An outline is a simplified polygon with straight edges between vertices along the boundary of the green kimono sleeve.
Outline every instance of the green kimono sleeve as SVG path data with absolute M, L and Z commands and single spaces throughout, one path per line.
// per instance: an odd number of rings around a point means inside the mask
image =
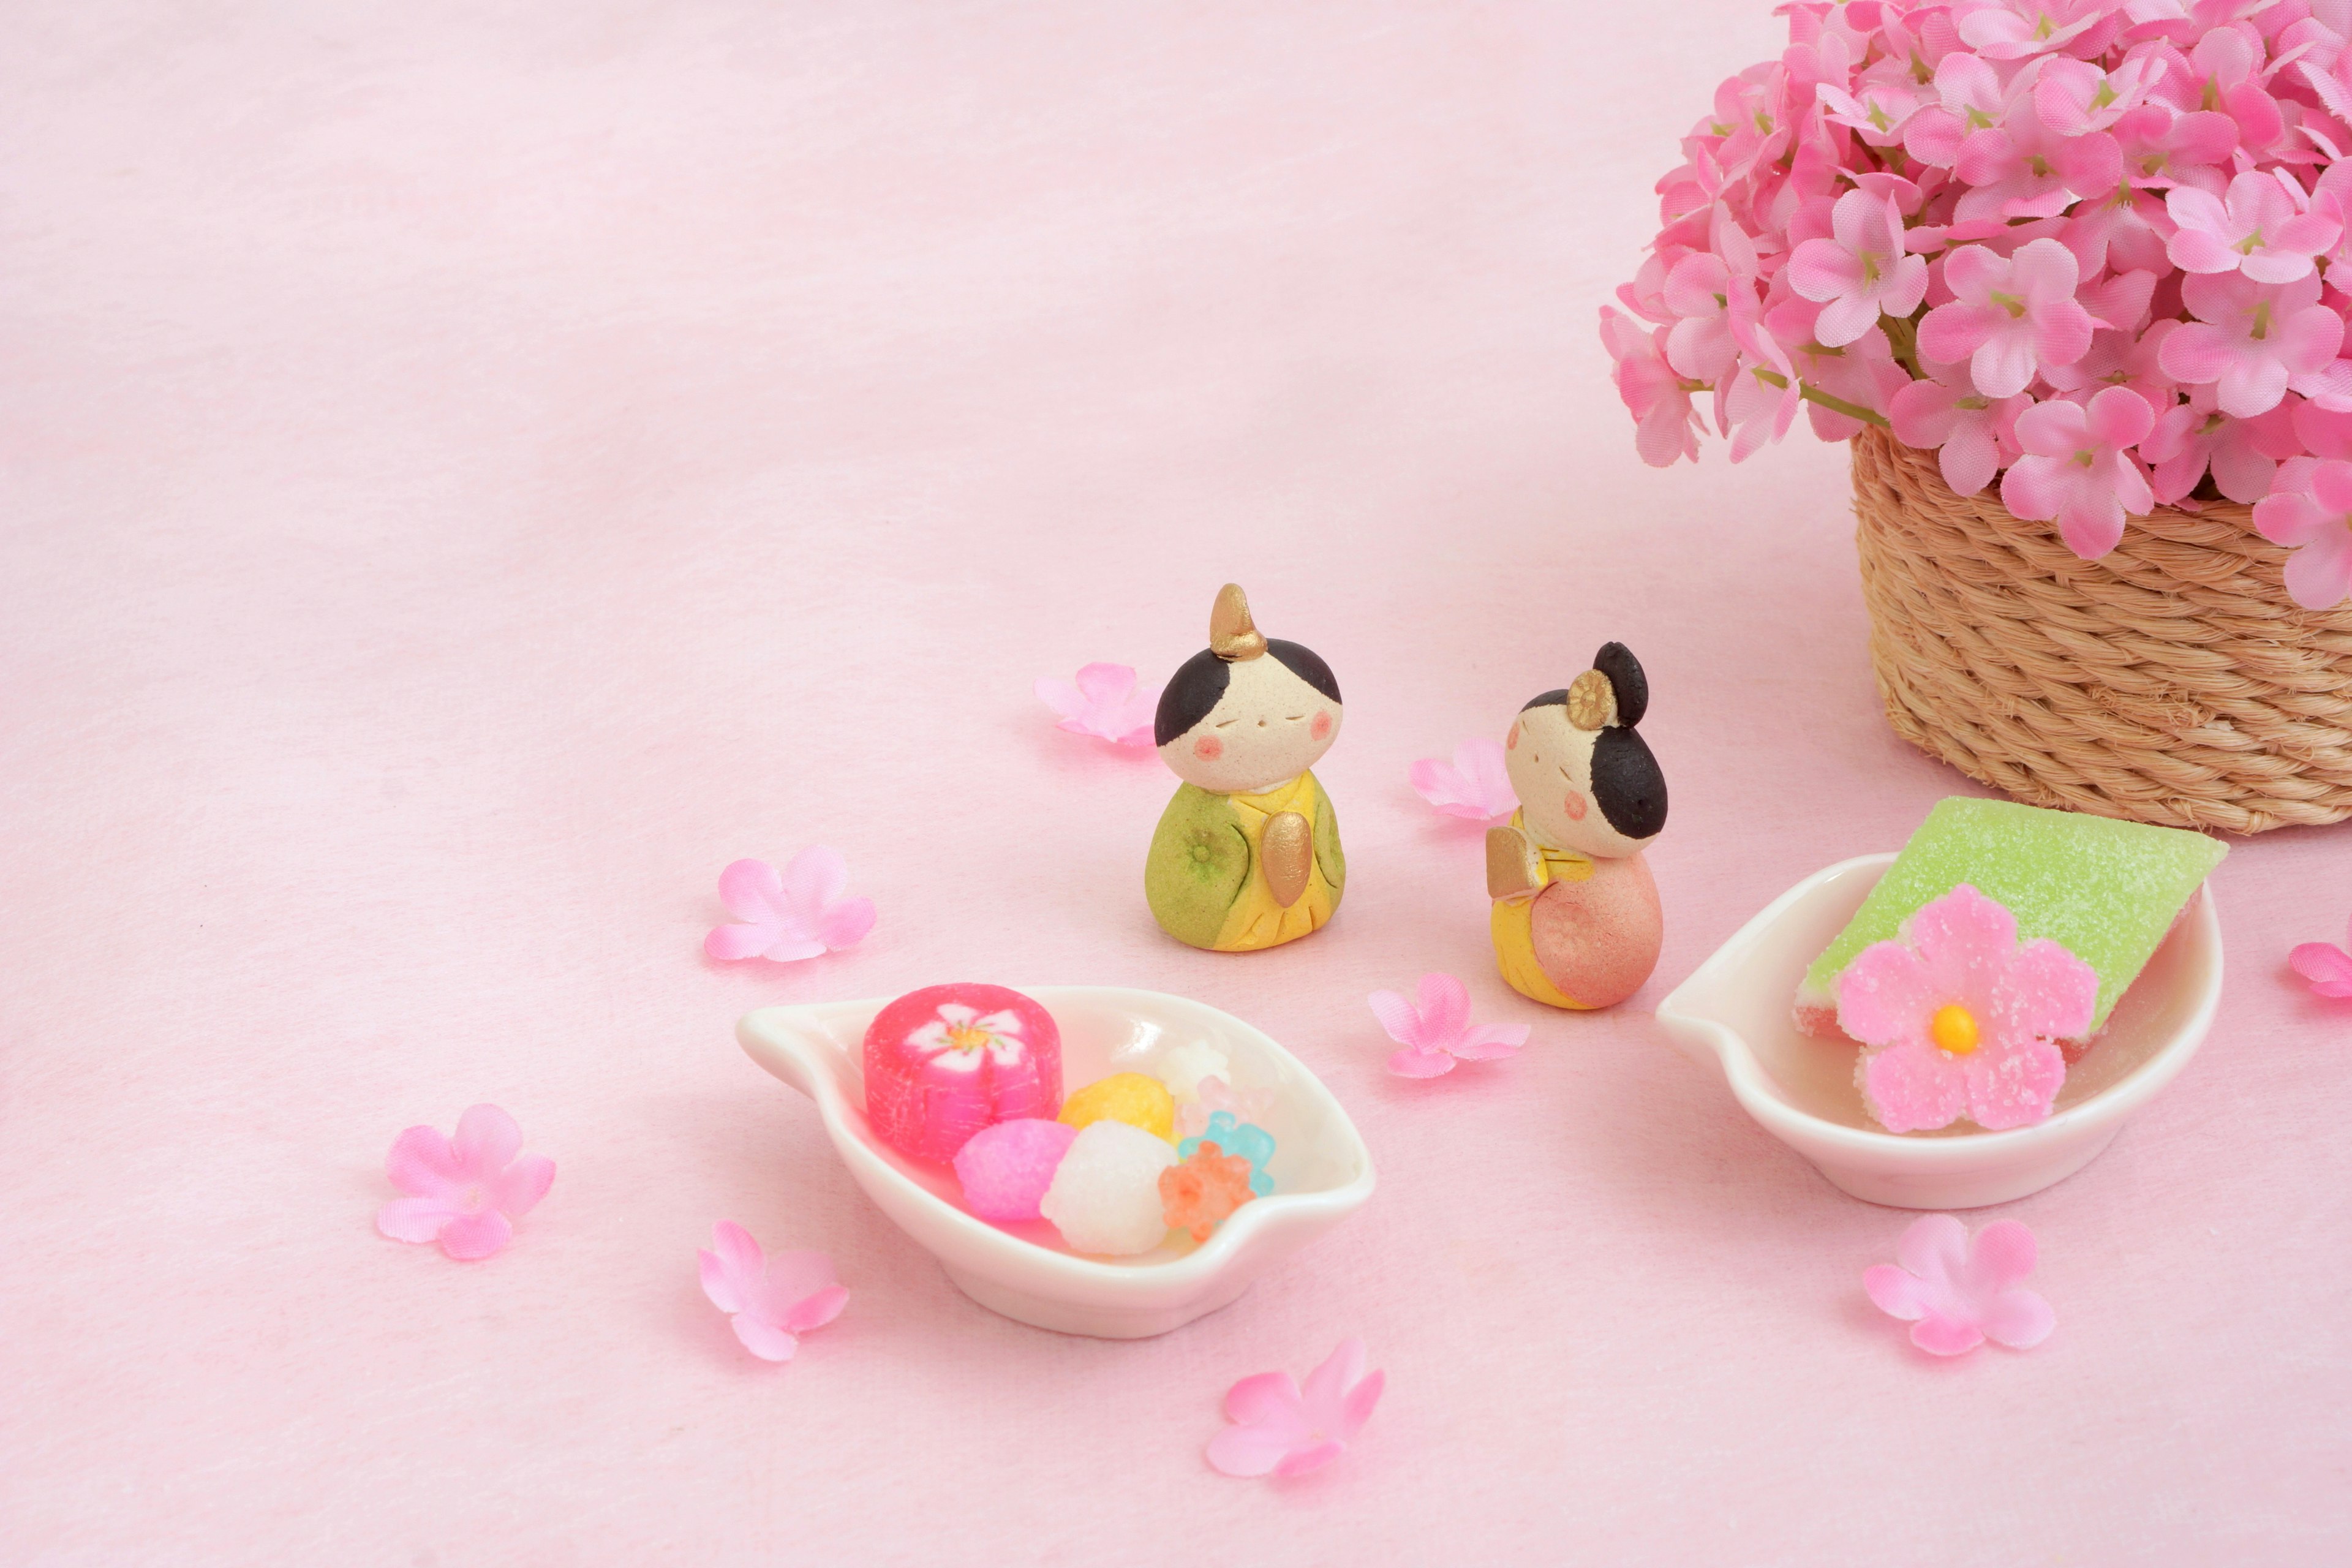
M 1226 797 L 1187 784 L 1181 786 L 1164 812 L 1152 840 L 1147 860 L 1144 889 L 1155 920 L 1172 936 L 1195 947 L 1212 949 L 1249 875 L 1253 853 Z M 1318 833 L 1318 853 L 1323 853 Z
M 1319 779 L 1315 781 L 1317 809 L 1314 842 L 1317 861 L 1332 891 L 1332 903 L 1335 912 L 1344 889 L 1346 865 L 1340 843 L 1334 807 Z

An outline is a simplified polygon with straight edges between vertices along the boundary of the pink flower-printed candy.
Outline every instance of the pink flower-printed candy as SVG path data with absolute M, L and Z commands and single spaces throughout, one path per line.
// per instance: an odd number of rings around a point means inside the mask
M 2042 939 L 2019 945 L 2016 919 L 2009 910 L 1965 882 L 1918 910 L 1905 925 L 1901 940 L 1876 942 L 1860 952 L 1838 978 L 1838 1026 L 1871 1048 L 1856 1063 L 1856 1080 L 1870 1114 L 1892 1132 L 1940 1129 L 1965 1115 L 1988 1131 L 2028 1125 L 2047 1119 L 2066 1072 L 2058 1039 L 2082 1036 L 2092 1023 L 2099 985 L 2096 971 L 2059 943 Z
M 1062 1104 L 1062 1070 L 1058 1029 L 1043 1005 L 1015 991 L 997 985 L 966 983 L 929 986 L 899 997 L 878 1013 L 866 1033 L 863 1053 L 867 1113 L 876 1131 L 885 1142 L 910 1157 L 941 1163 L 950 1163 L 976 1132 L 1000 1121 L 1027 1118 L 1052 1121 Z
M 1040 1219 L 1040 1205 L 1079 1129 L 1055 1120 L 1020 1118 L 995 1123 L 972 1135 L 954 1156 L 953 1164 L 968 1209 L 978 1217 L 1001 1224 Z

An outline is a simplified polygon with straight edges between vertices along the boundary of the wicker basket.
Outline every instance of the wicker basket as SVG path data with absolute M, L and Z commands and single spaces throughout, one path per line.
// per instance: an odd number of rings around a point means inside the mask
M 2021 801 L 2170 826 L 2251 833 L 2352 816 L 2352 605 L 2320 613 L 2295 607 L 2281 583 L 2286 551 L 2259 538 L 2246 507 L 2219 503 L 2195 514 L 2165 508 L 2130 523 L 2118 548 L 2096 563 L 2075 558 L 2047 523 L 2021 522 L 2001 507 L 1994 488 L 1964 499 L 1942 482 L 1935 453 L 1909 448 L 1873 427 L 1853 440 L 1853 467 L 1860 562 L 1876 679 L 1893 727 L 1913 744 Z

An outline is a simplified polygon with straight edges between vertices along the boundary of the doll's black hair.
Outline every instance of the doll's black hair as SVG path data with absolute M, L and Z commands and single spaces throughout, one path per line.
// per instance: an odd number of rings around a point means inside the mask
M 1208 716 L 1226 690 L 1230 680 L 1229 662 L 1205 648 L 1181 666 L 1163 690 L 1155 714 L 1155 744 L 1163 745 L 1190 731 Z M 1266 653 L 1334 703 L 1342 701 L 1336 679 L 1327 663 L 1310 649 L 1295 642 L 1269 637 L 1265 642 Z
M 1662 771 L 1645 742 L 1633 728 L 1645 713 L 1649 696 L 1645 674 L 1631 651 L 1622 643 L 1610 642 L 1596 654 L 1592 666 L 1609 680 L 1617 706 L 1617 720 L 1596 733 L 1590 771 L 1593 797 L 1609 825 L 1627 839 L 1648 839 L 1663 830 L 1667 814 L 1667 792 Z M 1523 706 L 1522 712 L 1542 706 L 1567 705 L 1568 690 L 1565 687 L 1540 694 Z

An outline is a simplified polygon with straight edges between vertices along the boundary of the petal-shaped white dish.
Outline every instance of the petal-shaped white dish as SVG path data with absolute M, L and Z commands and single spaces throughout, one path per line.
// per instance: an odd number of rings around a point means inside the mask
M 1141 1338 L 1168 1331 L 1234 1300 L 1260 1273 L 1313 1239 L 1362 1204 L 1375 1184 L 1370 1153 L 1339 1102 L 1311 1072 L 1265 1034 L 1225 1013 L 1187 998 L 1123 987 L 1019 987 L 1051 1012 L 1060 1031 L 1066 1087 L 1072 1089 L 1120 1071 L 1150 1071 L 1165 1052 L 1187 1042 L 1203 1042 L 1227 1054 L 1235 1089 L 1273 1089 L 1274 1108 L 1258 1121 L 1277 1142 L 1268 1166 L 1276 1190 L 1243 1205 L 1202 1245 L 1178 1235 L 1137 1258 L 1100 1259 L 1070 1253 L 1046 1221 L 1000 1227 L 966 1212 L 952 1169 L 908 1160 L 875 1136 L 866 1114 L 861 1058 L 864 1030 L 890 998 L 761 1009 L 739 1021 L 738 1040 L 758 1064 L 814 1100 L 827 1134 L 856 1181 L 889 1218 L 939 1259 L 952 1281 L 979 1304 L 1023 1322 L 1058 1331 L 1109 1338 Z
M 1759 1124 L 1802 1154 L 1839 1188 L 1870 1202 L 1907 1208 L 1965 1208 L 2003 1203 L 2040 1190 L 2074 1173 L 2107 1146 L 2126 1117 L 2174 1079 L 2205 1037 L 2218 1005 L 2222 979 L 2222 942 L 2210 887 L 2203 888 L 2113 1011 L 2106 1026 L 2068 1074 L 2050 1118 L 2031 1127 L 1988 1132 L 1964 1122 L 1937 1133 L 1893 1134 L 1870 1121 L 1853 1078 L 1857 1047 L 1846 1040 L 1808 1037 L 1793 1024 L 1792 1003 L 1802 973 L 1845 925 L 1895 856 L 1888 852 L 1844 861 L 1808 877 L 1754 918 L 1659 1005 L 1656 1016 L 1676 1044 L 1700 1061 L 1718 1063 L 1736 1099 Z

